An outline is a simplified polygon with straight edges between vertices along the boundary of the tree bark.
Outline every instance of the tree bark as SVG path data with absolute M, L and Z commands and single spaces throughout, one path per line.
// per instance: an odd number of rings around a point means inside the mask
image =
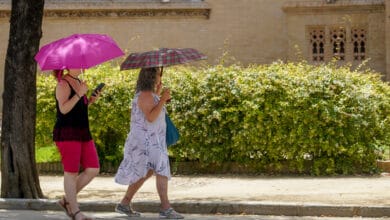
M 34 57 L 39 48 L 39 44 L 42 33 L 41 27 L 43 16 L 44 0 L 13 0 L 11 12 L 9 39 L 5 65 L 2 123 L 1 138 L 1 197 L 6 198 L 42 198 L 43 196 L 39 181 L 39 177 L 36 166 L 35 157 L 35 128 L 36 106 L 36 64 Z

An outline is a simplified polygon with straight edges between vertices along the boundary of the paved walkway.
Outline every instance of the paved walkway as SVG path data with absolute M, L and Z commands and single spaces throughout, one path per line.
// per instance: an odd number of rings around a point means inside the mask
M 207 214 L 212 213 L 235 214 L 275 215 L 300 216 L 356 216 L 375 217 L 390 216 L 390 177 L 386 176 L 364 177 L 332 177 L 328 178 L 320 177 L 268 177 L 220 176 L 174 176 L 169 183 L 169 196 L 172 204 L 179 211 L 185 213 L 200 213 Z M 113 210 L 116 202 L 120 200 L 127 187 L 115 183 L 112 176 L 98 176 L 79 194 L 82 209 L 88 211 L 102 211 L 109 212 Z M 0 209 L 24 209 L 47 210 L 59 210 L 54 201 L 63 195 L 63 189 L 62 176 L 40 176 L 41 187 L 47 199 L 43 200 L 0 199 Z M 141 212 L 157 212 L 159 205 L 158 196 L 155 187 L 155 181 L 154 177 L 146 182 L 134 199 L 134 207 Z
M 307 216 L 301 217 L 285 216 L 281 216 L 239 215 L 232 215 L 210 214 L 206 215 L 202 214 L 185 214 L 185 220 L 251 220 L 356 220 L 356 217 L 317 217 Z M 0 220 L 69 220 L 63 212 L 55 211 L 44 211 L 22 210 L 0 210 Z M 157 213 L 143 213 L 142 217 L 134 218 L 128 218 L 123 215 L 117 213 L 109 212 L 96 212 L 92 213 L 84 213 L 92 217 L 96 220 L 124 220 L 128 219 L 135 220 L 155 220 L 159 219 Z M 358 220 L 389 220 L 390 218 L 363 218 L 359 217 Z

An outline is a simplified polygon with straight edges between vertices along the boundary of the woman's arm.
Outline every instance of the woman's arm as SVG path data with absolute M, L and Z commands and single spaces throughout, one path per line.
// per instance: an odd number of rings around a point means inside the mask
M 57 84 L 56 91 L 56 99 L 58 100 L 59 108 L 59 109 L 62 114 L 66 114 L 71 111 L 71 110 L 76 104 L 81 97 L 81 96 L 77 94 L 77 93 L 68 99 L 71 92 L 71 90 L 69 84 L 63 81 L 61 81 Z
M 165 90 L 162 95 L 159 102 L 156 105 L 154 102 L 153 93 L 150 91 L 141 92 L 138 100 L 138 104 L 140 108 L 143 112 L 147 120 L 147 121 L 151 122 L 155 121 L 162 110 L 163 107 L 166 102 L 166 101 L 170 99 L 170 92 L 169 90 Z

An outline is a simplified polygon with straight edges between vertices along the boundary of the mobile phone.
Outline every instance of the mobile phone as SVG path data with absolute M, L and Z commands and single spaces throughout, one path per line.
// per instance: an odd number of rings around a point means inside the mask
M 96 93 L 101 91 L 105 85 L 105 83 L 101 83 L 94 89 L 94 93 L 93 91 L 92 96 L 96 96 Z

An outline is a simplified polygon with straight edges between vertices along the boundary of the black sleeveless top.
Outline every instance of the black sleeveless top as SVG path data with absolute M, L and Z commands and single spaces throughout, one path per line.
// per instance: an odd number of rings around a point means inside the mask
M 92 140 L 92 138 L 89 127 L 88 114 L 88 101 L 86 96 L 84 95 L 68 113 L 62 114 L 59 109 L 59 104 L 56 98 L 56 108 L 57 112 L 56 117 L 56 122 L 53 131 L 53 140 L 57 142 L 64 141 L 78 141 L 83 142 Z M 72 87 L 68 81 L 64 79 L 69 85 L 71 89 L 71 93 L 70 94 L 69 99 L 76 94 L 75 90 Z

